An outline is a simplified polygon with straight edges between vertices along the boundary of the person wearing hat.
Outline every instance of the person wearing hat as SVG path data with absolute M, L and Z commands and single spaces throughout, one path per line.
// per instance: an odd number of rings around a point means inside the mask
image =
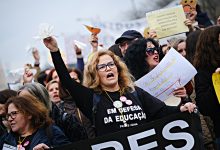
M 119 54 L 120 52 L 124 58 L 124 54 L 125 55 L 127 49 L 132 42 L 133 41 L 143 37 L 141 33 L 135 30 L 128 30 L 124 32 L 115 42 L 115 44 L 118 44 L 120 49 L 120 50 Z

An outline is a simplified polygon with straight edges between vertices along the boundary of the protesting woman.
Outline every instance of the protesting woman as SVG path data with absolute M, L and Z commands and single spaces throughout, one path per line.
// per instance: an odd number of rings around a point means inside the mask
M 22 97 L 20 96 L 10 98 L 5 105 L 6 110 L 7 114 L 6 113 L 6 118 L 10 124 L 11 132 L 7 133 L 1 138 L 0 143 L 0 148 L 3 149 L 9 145 L 18 149 L 33 149 L 35 150 L 45 148 L 43 149 L 48 149 L 53 146 L 59 146 L 63 144 L 68 144 L 69 142 L 62 131 L 56 126 L 52 125 L 52 121 L 49 116 L 49 112 L 47 108 L 38 100 L 34 96 L 27 95 Z
M 180 107 L 174 107 L 166 106 L 163 102 L 152 96 L 148 93 L 139 88 L 134 86 L 131 75 L 128 71 L 127 67 L 120 59 L 120 58 L 109 51 L 101 51 L 95 52 L 91 59 L 87 64 L 84 69 L 84 86 L 77 82 L 71 79 L 69 75 L 66 67 L 61 57 L 58 46 L 56 40 L 52 37 L 44 39 L 44 43 L 47 48 L 51 51 L 52 59 L 61 82 L 68 90 L 75 101 L 76 99 L 76 104 L 79 108 L 90 120 L 94 122 L 95 128 L 98 136 L 119 131 L 126 128 L 143 124 L 156 118 L 160 118 L 169 114 L 185 111 L 193 112 L 195 105 L 191 103 L 187 103 Z

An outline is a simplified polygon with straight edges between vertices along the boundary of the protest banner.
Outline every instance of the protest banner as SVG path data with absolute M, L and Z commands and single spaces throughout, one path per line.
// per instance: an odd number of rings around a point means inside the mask
M 68 145 L 52 148 L 55 150 L 71 149 L 72 150 L 100 150 L 104 149 L 125 150 L 137 150 L 160 149 L 175 149 L 194 150 L 203 149 L 203 145 L 199 134 L 201 131 L 200 120 L 198 114 L 193 114 L 195 113 L 190 114 L 186 112 L 184 113 L 179 113 L 174 115 L 168 116 L 165 118 L 141 125 L 123 130 L 119 132 L 110 134 L 103 136 L 98 137 L 94 139 L 81 141 Z
M 191 63 L 186 60 L 182 55 L 178 53 L 175 49 L 171 48 L 169 51 L 162 60 L 154 69 L 134 83 L 138 86 L 146 91 L 152 95 L 163 101 L 167 99 L 171 96 L 172 96 L 172 92 L 176 89 L 184 86 L 195 76 L 197 72 L 195 68 L 191 65 Z
M 184 23 L 184 22 L 186 19 L 185 13 L 184 13 L 182 5 L 179 5 L 171 8 L 167 8 L 149 12 L 147 13 L 146 14 L 147 21 L 150 28 L 156 30 L 157 36 L 159 38 L 163 38 L 168 36 L 177 34 L 190 31 L 189 30 L 188 28 Z

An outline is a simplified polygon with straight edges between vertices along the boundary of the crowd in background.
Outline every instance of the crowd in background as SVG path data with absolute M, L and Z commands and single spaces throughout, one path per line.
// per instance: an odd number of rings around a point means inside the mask
M 18 148 L 33 149 L 46 149 L 67 144 L 81 140 L 88 139 L 92 139 L 96 137 L 123 130 L 130 127 L 140 125 L 175 113 L 187 111 L 192 113 L 197 106 L 199 111 L 203 133 L 203 143 L 204 149 L 220 149 L 220 105 L 212 81 L 212 73 L 220 73 L 220 16 L 214 25 L 206 16 L 205 18 L 197 17 L 197 10 L 192 10 L 189 18 L 183 23 L 190 28 L 186 37 L 170 38 L 166 44 L 161 45 L 158 39 L 156 31 L 150 29 L 145 37 L 139 32 L 135 30 L 128 30 L 122 33 L 122 35 L 116 39 L 114 44 L 106 50 L 98 50 L 99 42 L 97 34 L 91 34 L 90 41 L 92 52 L 89 56 L 88 61 L 84 63 L 81 49 L 76 45 L 72 45 L 77 57 L 76 67 L 69 67 L 64 62 L 60 53 L 58 44 L 55 37 L 46 37 L 43 42 L 50 52 L 53 60 L 54 68 L 49 68 L 45 70 L 41 70 L 40 65 L 40 55 L 37 48 L 33 49 L 32 53 L 35 61 L 33 65 L 29 64 L 24 64 L 23 85 L 16 91 L 10 89 L 0 90 L 0 149 L 7 144 Z M 148 73 L 155 68 L 169 51 L 171 46 L 184 57 L 195 67 L 198 72 L 195 77 L 184 86 L 180 87 L 173 91 L 173 95 L 181 99 L 180 103 L 176 106 L 169 106 L 142 89 L 136 86 L 134 82 Z M 32 71 L 36 69 L 36 73 Z

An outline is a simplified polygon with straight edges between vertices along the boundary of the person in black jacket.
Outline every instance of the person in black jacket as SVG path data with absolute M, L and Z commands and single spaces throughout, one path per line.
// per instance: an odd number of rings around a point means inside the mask
M 220 148 L 220 117 L 219 119 L 220 113 L 220 105 L 219 100 L 216 93 L 213 85 L 212 76 L 213 73 L 216 72 L 220 73 L 220 26 L 212 26 L 202 31 L 197 42 L 195 55 L 194 58 L 194 65 L 196 68 L 198 72 L 196 76 L 195 75 L 195 80 L 196 102 L 201 113 L 204 115 L 210 116 L 210 117 L 213 121 L 214 127 L 214 131 L 216 138 L 216 142 L 219 150 Z
M 139 88 L 134 86 L 134 82 L 132 81 L 132 77 L 127 68 L 120 58 L 110 51 L 101 51 L 95 52 L 91 59 L 86 65 L 84 69 L 84 80 L 83 85 L 71 79 L 69 75 L 66 67 L 63 61 L 56 41 L 54 37 L 51 37 L 44 39 L 44 44 L 51 52 L 53 62 L 61 82 L 70 93 L 70 94 L 76 102 L 76 104 L 83 113 L 92 121 L 94 121 L 95 128 L 98 136 L 119 131 L 130 127 L 139 125 L 155 119 L 156 118 L 160 118 L 166 115 L 182 111 L 187 111 L 192 112 L 196 106 L 191 103 L 187 103 L 183 106 L 177 107 L 166 106 L 163 102 L 152 96 L 148 93 Z M 96 103 L 95 107 L 94 109 L 94 103 Z

